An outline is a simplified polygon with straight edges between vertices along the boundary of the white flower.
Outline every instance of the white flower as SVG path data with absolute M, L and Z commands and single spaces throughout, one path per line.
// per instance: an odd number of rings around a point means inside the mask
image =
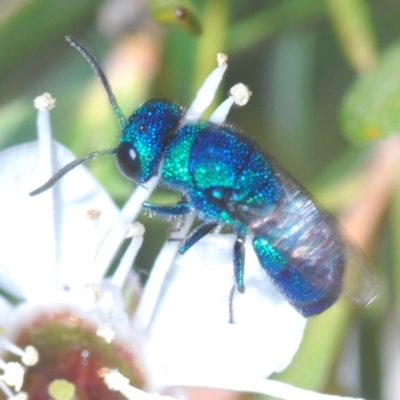
M 121 287 L 130 271 L 133 255 L 141 245 L 143 239 L 139 234 L 133 238 L 116 273 L 104 281 L 109 266 L 126 234 L 127 221 L 107 194 L 84 168 L 78 168 L 53 189 L 35 198 L 28 194 L 61 167 L 75 158 L 66 148 L 52 141 L 49 116 L 49 111 L 41 109 L 38 114 L 39 140 L 10 148 L 0 153 L 0 161 L 3 167 L 0 174 L 0 184 L 3 194 L 0 199 L 0 239 L 3 244 L 0 256 L 0 287 L 8 299 L 15 299 L 18 305 L 13 307 L 2 296 L 0 304 L 0 325 L 5 336 L 0 341 L 4 357 L 10 358 L 9 353 L 27 363 L 24 391 L 33 388 L 30 370 L 37 376 L 44 376 L 42 368 L 48 368 L 50 379 L 72 375 L 81 367 L 71 368 L 60 376 L 50 376 L 66 367 L 73 357 L 84 365 L 104 360 L 95 354 L 97 345 L 100 354 L 102 343 L 118 356 L 124 348 L 125 357 L 136 357 L 135 363 L 128 364 L 133 371 L 141 369 L 140 361 L 141 353 L 139 344 L 126 346 L 126 336 L 135 343 L 121 296 Z M 59 328 L 60 336 L 59 340 L 49 333 L 48 348 L 45 355 L 39 343 L 39 359 L 35 366 L 35 352 L 30 346 L 24 351 L 17 346 L 22 341 L 42 342 L 46 332 Z M 71 379 L 73 384 L 97 377 L 96 368 L 118 366 L 117 362 L 113 365 L 88 366 L 79 380 Z M 21 384 L 11 384 L 8 373 L 3 379 L 7 386 L 0 382 L 0 387 L 10 398 L 15 394 L 10 388 L 20 389 Z M 67 357 L 61 343 L 70 344 L 71 340 L 78 341 Z M 89 291 L 88 286 L 97 288 L 97 298 L 93 295 L 91 300 L 81 294 Z M 61 367 L 47 354 L 52 350 L 59 351 Z M 93 209 L 101 210 L 101 215 L 94 219 L 86 212 Z M 112 348 L 100 337 L 96 339 L 96 326 L 100 335 L 110 341 L 114 338 Z M 40 382 L 45 393 L 50 382 L 43 378 Z M 83 338 L 80 342 L 69 335 L 75 332 Z M 104 392 L 108 392 L 102 381 L 98 378 Z M 91 348 L 81 341 L 91 342 Z
M 286 368 L 300 345 L 306 322 L 280 295 L 269 282 L 252 252 L 251 247 L 247 246 L 245 294 L 235 294 L 230 302 L 233 282 L 232 253 L 233 237 L 229 235 L 209 235 L 198 243 L 183 256 L 176 256 L 178 242 L 172 241 L 165 244 L 157 259 L 133 319 L 128 321 L 120 291 L 127 279 L 137 251 L 143 239 L 137 232 L 115 272 L 105 281 L 106 272 L 126 235 L 127 226 L 134 221 L 142 203 L 150 193 L 148 188 L 139 187 L 121 212 L 85 169 L 80 166 L 57 183 L 53 189 L 33 198 L 27 194 L 41 184 L 59 168 L 74 158 L 63 146 L 52 141 L 48 111 L 39 111 L 38 118 L 39 141 L 16 146 L 0 153 L 0 185 L 2 194 L 0 200 L 0 288 L 12 298 L 21 300 L 17 307 L 0 297 L 1 324 L 11 337 L 19 337 L 35 313 L 53 316 L 57 322 L 63 319 L 67 309 L 70 322 L 69 334 L 79 331 L 86 324 L 95 323 L 111 342 L 111 352 L 125 352 L 140 358 L 133 363 L 142 369 L 149 391 L 188 386 L 221 388 L 266 394 L 285 399 L 333 399 L 342 397 L 317 394 L 265 378 Z M 116 372 L 113 365 L 101 365 L 98 374 L 114 390 L 118 390 L 128 398 L 154 398 L 158 397 L 133 388 L 121 371 Z M 201 90 L 185 118 L 197 118 L 211 101 L 227 64 L 221 64 Z M 52 389 L 66 386 L 73 393 L 80 387 L 75 381 L 73 391 L 64 376 L 53 376 Z M 88 340 L 76 342 L 82 364 L 96 349 L 87 350 Z M 213 113 L 213 120 L 223 121 L 229 109 L 226 104 Z M 87 210 L 100 210 L 97 218 L 88 217 Z M 10 398 L 15 394 L 11 388 L 0 386 Z M 3 348 L 11 350 L 11 344 L 4 339 Z M 44 361 L 39 351 L 38 367 Z M 173 397 L 183 396 L 178 390 Z M 78 366 L 70 366 L 75 374 Z M 51 373 L 52 367 L 46 366 Z

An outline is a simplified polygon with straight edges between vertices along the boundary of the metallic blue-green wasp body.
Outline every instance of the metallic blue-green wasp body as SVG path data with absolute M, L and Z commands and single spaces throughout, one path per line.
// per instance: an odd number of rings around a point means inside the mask
M 236 287 L 240 292 L 244 292 L 244 244 L 247 237 L 251 237 L 254 250 L 262 267 L 276 287 L 296 310 L 306 317 L 320 313 L 335 303 L 345 287 L 345 273 L 351 258 L 355 259 L 356 269 L 360 269 L 365 287 L 353 299 L 367 304 L 375 295 L 375 278 L 363 256 L 344 240 L 333 218 L 316 206 L 307 193 L 273 158 L 264 153 L 258 144 L 233 127 L 204 120 L 191 120 L 186 118 L 183 108 L 167 100 L 153 99 L 145 102 L 125 121 L 122 116 L 106 79 L 97 62 L 89 52 L 71 38 L 67 38 L 88 60 L 103 84 L 122 128 L 119 146 L 115 149 L 93 153 L 82 160 L 87 161 L 92 155 L 107 154 L 116 154 L 117 164 L 122 174 L 141 185 L 160 173 L 160 183 L 182 195 L 182 201 L 173 205 L 162 206 L 145 203 L 144 207 L 152 212 L 169 216 L 181 216 L 195 211 L 203 223 L 185 239 L 179 250 L 181 255 L 204 236 L 218 226 L 231 226 L 237 235 L 233 248 L 233 265 Z M 50 187 L 62 174 L 44 188 Z M 34 194 L 45 189 L 39 188 Z

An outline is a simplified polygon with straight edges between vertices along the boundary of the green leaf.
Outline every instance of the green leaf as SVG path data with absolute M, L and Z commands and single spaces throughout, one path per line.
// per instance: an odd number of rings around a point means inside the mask
M 400 133 L 400 42 L 396 42 L 387 49 L 383 54 L 377 69 L 368 75 L 360 76 L 346 95 L 342 103 L 341 116 L 341 121 L 343 130 L 348 139 L 354 143 L 359 144 L 387 137 L 396 134 Z
M 151 3 L 151 10 L 153 18 L 158 22 L 162 23 L 171 24 L 177 26 L 185 31 L 194 35 L 200 35 L 202 32 L 202 28 L 198 14 L 195 8 L 190 0 L 153 0 Z

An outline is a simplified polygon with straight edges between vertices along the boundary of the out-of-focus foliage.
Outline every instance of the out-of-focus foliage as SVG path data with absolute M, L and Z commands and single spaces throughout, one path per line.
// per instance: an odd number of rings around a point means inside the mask
M 150 96 L 164 96 L 185 105 L 189 104 L 201 82 L 214 67 L 216 52 L 226 52 L 230 58 L 225 90 L 238 82 L 247 83 L 254 95 L 246 108 L 233 110 L 228 120 L 253 137 L 312 192 L 322 204 L 337 215 L 363 249 L 375 262 L 381 282 L 380 298 L 371 306 L 361 311 L 344 302 L 310 321 L 303 344 L 293 363 L 279 378 L 316 390 L 365 396 L 370 399 L 397 399 L 400 387 L 393 388 L 392 372 L 400 359 L 397 325 L 385 323 L 394 318 L 399 308 L 399 267 L 400 220 L 398 216 L 399 182 L 396 163 L 389 164 L 395 144 L 384 147 L 378 139 L 398 133 L 400 96 L 400 59 L 397 45 L 392 45 L 399 37 L 400 2 L 375 0 L 105 0 L 0 0 L 0 148 L 35 138 L 35 112 L 32 106 L 33 98 L 48 90 L 58 101 L 51 115 L 55 136 L 80 156 L 115 143 L 118 137 L 118 127 L 105 95 L 85 60 L 65 42 L 64 35 L 70 35 L 82 42 L 101 61 L 121 107 L 127 115 Z M 120 176 L 112 159 L 105 158 L 93 161 L 89 166 L 118 202 L 122 204 L 134 187 Z M 168 228 L 164 221 L 145 219 L 148 240 L 142 250 L 140 262 L 149 266 L 165 236 L 159 233 Z M 169 202 L 174 194 L 158 191 L 155 200 Z M 369 142 L 362 147 L 352 147 L 354 143 Z M 379 49 L 390 45 L 392 49 L 381 53 Z M 263 318 L 262 310 L 253 311 Z M 384 218 L 388 208 L 391 218 Z
M 400 76 L 399 72 L 400 56 L 400 43 L 398 42 L 382 53 L 379 67 L 374 71 L 364 76 L 360 76 L 344 99 L 341 113 L 343 130 L 351 141 L 355 143 L 361 143 L 386 137 L 400 133 Z
M 371 22 L 371 14 L 367 3 L 363 0 L 328 0 L 327 3 L 334 26 L 344 52 L 350 64 L 356 72 L 368 72 L 375 68 L 377 63 L 377 49 L 373 26 Z
M 151 5 L 152 16 L 157 22 L 175 25 L 193 35 L 198 35 L 202 33 L 202 26 L 197 12 L 194 8 L 192 1 L 176 0 L 159 0 L 157 1 L 152 1 L 150 5 Z

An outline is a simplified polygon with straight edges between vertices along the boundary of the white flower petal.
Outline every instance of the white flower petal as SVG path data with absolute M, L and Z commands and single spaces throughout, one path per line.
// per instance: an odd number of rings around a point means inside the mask
M 7 317 L 11 311 L 12 311 L 13 307 L 6 299 L 1 296 L 0 297 L 0 333 L 1 333 L 8 322 L 8 317 Z
M 0 241 L 3 245 L 0 257 L 0 287 L 21 298 L 43 296 L 47 296 L 52 288 L 84 283 L 88 278 L 81 271 L 91 266 L 98 244 L 118 215 L 118 210 L 108 195 L 84 167 L 78 167 L 59 181 L 53 188 L 54 192 L 47 192 L 34 197 L 28 196 L 30 192 L 51 177 L 41 174 L 41 162 L 38 142 L 34 141 L 13 147 L 0 152 L 0 185 L 2 189 L 2 195 L 0 199 Z M 70 151 L 60 144 L 54 143 L 56 152 L 54 156 L 55 168 L 60 168 L 75 158 Z M 102 214 L 96 221 L 87 217 L 86 210 L 94 208 L 101 210 Z M 49 208 L 45 198 L 54 195 L 54 211 Z M 58 244 L 55 250 L 51 244 L 55 242 L 54 235 Z
M 234 379 L 227 380 L 225 381 L 218 376 L 207 376 L 200 385 L 197 377 L 192 377 L 192 381 L 180 382 L 181 386 L 201 386 L 234 390 L 240 392 L 245 392 L 262 394 L 267 396 L 271 396 L 278 399 L 289 400 L 362 400 L 364 399 L 347 397 L 336 395 L 324 394 L 300 388 L 281 382 L 267 379 L 253 378 L 246 376 L 237 377 Z M 181 377 L 176 377 L 175 381 L 179 381 Z
M 241 377 L 266 377 L 275 372 L 281 371 L 290 363 L 300 344 L 307 321 L 291 307 L 275 289 L 260 266 L 250 244 L 246 247 L 245 294 L 235 293 L 233 301 L 233 314 L 234 324 L 229 324 L 229 298 L 234 280 L 232 254 L 234 239 L 233 235 L 208 235 L 187 252 L 184 256 L 177 256 L 167 276 L 159 296 L 152 322 L 147 331 L 151 343 L 150 356 L 158 364 L 161 382 L 167 376 L 179 376 L 180 384 L 187 378 L 195 387 L 197 379 L 200 386 L 203 378 L 219 376 L 225 382 Z M 150 276 L 148 285 L 152 285 Z

